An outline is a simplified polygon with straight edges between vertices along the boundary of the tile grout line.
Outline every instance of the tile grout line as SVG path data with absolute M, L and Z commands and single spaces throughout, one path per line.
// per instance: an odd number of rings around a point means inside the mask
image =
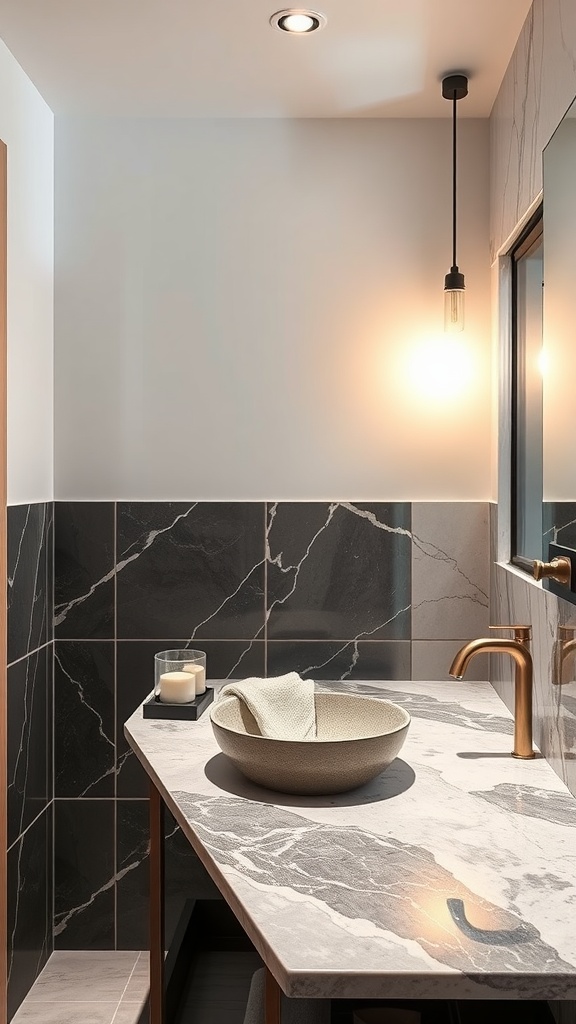
M 11 662 L 7 663 L 7 669 L 8 669 L 35 655 L 44 649 L 50 646 L 52 641 L 46 641 L 45 643 L 21 656 L 20 658 L 15 659 Z
M 327 637 L 316 639 L 310 639 L 295 637 L 287 637 L 280 640 L 268 640 L 267 643 L 352 643 L 356 642 L 367 643 L 405 643 L 411 638 L 400 638 L 360 640 L 355 637 L 342 638 L 332 637 Z M 117 643 L 180 643 L 184 644 L 189 643 L 189 638 L 155 638 L 146 637 L 142 638 L 118 638 Z M 256 640 L 252 637 L 220 638 L 201 638 L 199 642 L 210 644 L 227 644 L 264 643 L 264 640 Z M 113 643 L 115 638 L 59 638 L 58 643 Z M 439 638 L 442 639 L 455 640 L 464 639 L 460 637 Z
M 96 796 L 92 797 L 72 795 L 68 796 L 57 796 L 50 802 L 67 801 L 65 802 L 80 801 L 89 803 L 92 802 L 108 802 L 116 800 L 117 798 L 113 796 Z M 145 801 L 149 798 L 144 796 L 138 797 L 123 797 L 119 798 L 123 801 Z
M 46 813 L 53 801 L 49 801 L 30 823 L 8 847 L 6 852 L 9 853 L 24 837 L 31 828 L 37 823 L 44 813 Z
M 140 958 L 140 951 L 137 956 L 134 964 L 131 970 L 127 981 L 121 994 L 112 1018 L 111 1024 L 113 1024 L 121 1007 L 122 1001 L 127 990 L 131 980 L 134 974 L 135 970 Z

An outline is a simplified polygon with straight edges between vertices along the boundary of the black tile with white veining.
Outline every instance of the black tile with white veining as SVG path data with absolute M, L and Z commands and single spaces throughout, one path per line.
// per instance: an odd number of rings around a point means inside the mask
M 164 650 L 186 647 L 186 640 L 172 640 L 161 641 L 118 641 L 117 649 L 117 796 L 122 797 L 147 797 L 149 790 L 149 781 L 124 737 L 123 725 L 141 702 L 154 687 L 154 655 Z M 250 676 L 263 676 L 265 672 L 264 641 L 203 641 L 193 647 L 206 652 L 207 679 L 244 678 Z
M 576 550 L 576 502 L 543 502 L 543 521 L 544 543 L 543 556 L 544 560 L 548 560 L 548 544 L 553 543 Z
M 114 635 L 114 550 L 115 506 L 113 502 L 55 502 L 55 630 L 57 638 L 82 639 L 112 639 Z
M 47 546 L 47 528 L 49 507 L 46 503 L 10 506 L 7 511 L 8 551 L 8 664 L 43 645 L 47 639 L 47 575 L 48 571 Z
M 114 949 L 114 800 L 58 800 L 54 802 L 55 812 L 55 900 L 54 935 L 55 947 L 61 949 Z
M 52 800 L 54 796 L 54 738 L 55 716 L 54 689 L 54 642 L 51 642 L 47 649 L 46 675 L 47 679 L 47 689 L 46 687 L 47 702 L 47 792 Z
M 51 854 L 52 848 L 51 835 L 52 809 L 50 805 L 8 852 L 8 1018 L 11 1019 L 45 964 L 52 950 L 52 934 L 50 878 L 52 873 Z
M 221 894 L 173 817 L 166 808 L 165 825 L 166 844 L 165 849 L 165 892 L 166 934 L 167 944 L 171 941 L 179 919 L 184 901 L 188 899 L 221 899 Z
M 116 806 L 117 879 L 116 886 L 116 947 L 122 949 L 146 949 L 148 944 L 148 899 L 149 893 L 148 866 L 149 844 L 149 805 L 147 800 L 117 800 Z
M 269 641 L 267 647 L 267 675 L 272 676 L 295 670 L 304 677 L 321 680 L 388 679 L 405 679 L 410 677 L 410 641 L 352 641 L 348 643 L 331 643 L 319 641 Z
M 204 639 L 252 639 L 264 630 L 264 504 L 247 502 L 226 503 L 202 502 L 118 503 L 117 524 L 117 621 L 119 637 L 141 639 L 163 637 L 186 638 L 192 641 Z
M 17 662 L 8 668 L 8 844 L 11 845 L 40 813 L 51 799 L 50 780 L 51 745 L 49 741 L 50 725 L 48 718 L 48 689 L 50 682 L 48 661 L 51 657 L 51 645 L 46 645 L 40 650 Z
M 115 748 L 114 725 L 114 645 L 112 641 L 57 641 L 55 647 L 55 703 L 57 710 L 54 726 L 55 758 L 55 796 L 60 797 L 102 797 L 114 795 Z
M 319 503 L 300 502 L 268 504 L 267 547 L 268 573 L 268 638 L 273 639 L 347 640 L 358 639 L 410 639 L 410 505 L 406 503 L 353 503 L 349 502 Z
M 46 538 L 46 610 L 47 632 L 46 638 L 49 643 L 54 639 L 54 588 L 55 584 L 54 561 L 54 546 L 55 548 L 54 532 L 55 502 L 47 503 L 46 526 L 45 534 Z
M 148 800 L 118 800 L 117 808 L 117 949 L 144 949 L 148 947 L 149 935 L 148 913 L 149 909 L 149 835 Z M 166 943 L 169 945 L 184 903 L 188 899 L 218 898 L 218 891 L 171 815 L 166 811 L 165 822 L 165 877 Z

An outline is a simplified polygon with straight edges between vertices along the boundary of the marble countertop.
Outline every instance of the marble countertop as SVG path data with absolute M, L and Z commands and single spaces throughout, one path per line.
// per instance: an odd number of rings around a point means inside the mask
M 125 725 L 126 737 L 199 856 L 285 993 L 290 996 L 330 997 L 576 999 L 576 802 L 543 758 L 522 762 L 509 757 L 514 723 L 490 684 L 461 682 L 355 682 L 333 686 L 389 699 L 405 706 L 413 718 L 405 744 L 396 762 L 372 783 L 352 793 L 326 797 L 286 796 L 261 789 L 243 778 L 218 749 L 207 713 L 197 722 L 143 720 L 140 707 Z

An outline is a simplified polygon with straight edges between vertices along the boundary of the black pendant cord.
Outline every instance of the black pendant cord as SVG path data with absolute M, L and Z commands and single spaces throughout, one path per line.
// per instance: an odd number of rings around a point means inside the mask
M 454 270 L 457 266 L 457 256 L 456 252 L 457 240 L 457 98 L 456 91 L 454 91 L 453 98 L 453 153 L 452 168 L 453 172 L 452 219 L 452 269 Z

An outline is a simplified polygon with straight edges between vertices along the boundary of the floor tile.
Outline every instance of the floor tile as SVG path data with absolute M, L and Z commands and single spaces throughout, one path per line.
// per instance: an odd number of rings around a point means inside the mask
M 46 1004 L 54 1002 L 60 1004 L 82 1000 L 116 1000 L 115 1006 L 122 996 L 138 958 L 138 951 L 70 951 L 58 950 L 52 956 L 27 997 L 26 1003 L 35 1002 Z
M 11 1024 L 112 1024 L 116 1012 L 117 1002 L 85 1002 L 51 1003 L 29 1002 L 27 999 L 13 1019 Z
M 146 951 L 141 954 L 131 975 L 128 983 L 122 997 L 122 1002 L 133 1002 L 138 1001 L 143 1002 L 148 993 L 149 985 L 149 953 Z
M 123 1000 L 115 1013 L 112 1024 L 139 1024 L 142 1007 L 142 1001 L 131 1001 Z

